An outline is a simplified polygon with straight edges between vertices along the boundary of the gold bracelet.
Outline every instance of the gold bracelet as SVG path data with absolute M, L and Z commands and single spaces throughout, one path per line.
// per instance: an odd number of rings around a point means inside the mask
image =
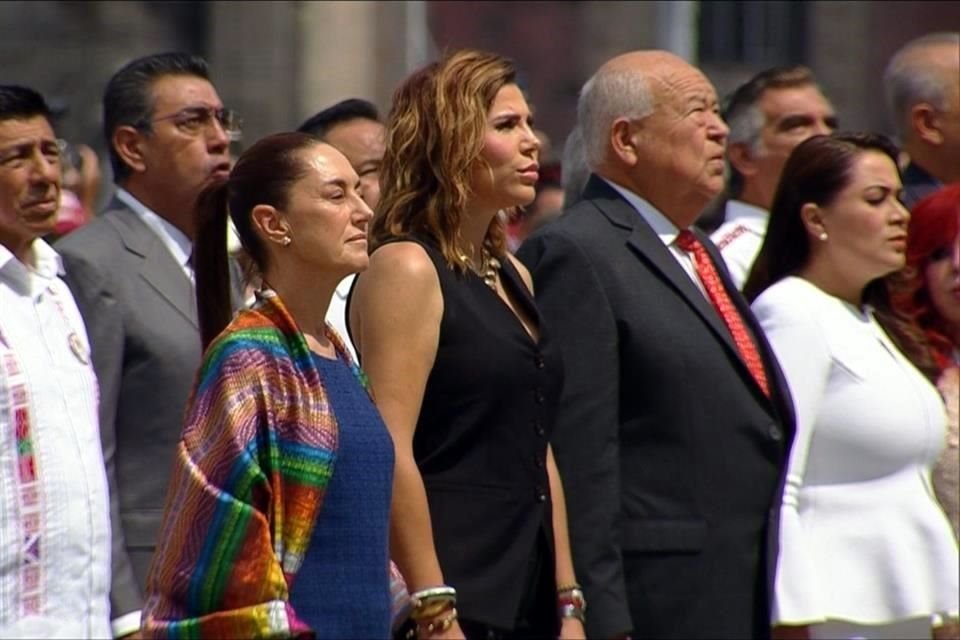
M 446 617 L 433 620 L 422 627 L 425 635 L 432 635 L 435 633 L 443 633 L 450 629 L 455 621 L 458 619 L 458 612 L 454 607 Z
M 578 583 L 574 582 L 567 585 L 562 585 L 558 586 L 556 591 L 558 595 L 567 592 L 574 590 L 582 590 L 582 587 Z
M 445 586 L 433 587 L 416 591 L 410 595 L 412 608 L 409 617 L 415 621 L 433 618 L 456 606 L 456 591 L 453 587 Z

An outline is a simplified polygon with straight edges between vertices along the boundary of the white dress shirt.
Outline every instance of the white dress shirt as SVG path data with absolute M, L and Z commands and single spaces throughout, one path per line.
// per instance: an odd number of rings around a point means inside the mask
M 767 288 L 752 305 L 780 363 L 794 399 L 797 423 L 783 498 L 780 546 L 774 598 L 773 623 L 799 624 L 839 620 L 867 625 L 884 625 L 941 612 L 956 612 L 960 604 L 960 560 L 950 524 L 934 497 L 930 471 L 945 443 L 946 415 L 937 391 L 894 346 L 871 314 L 828 294 L 802 278 L 788 277 Z
M 736 287 L 741 290 L 763 243 L 769 220 L 769 213 L 763 209 L 738 200 L 729 200 L 726 205 L 725 222 L 711 235 L 711 239 L 720 251 Z
M 342 280 L 338 285 L 331 299 L 326 316 L 326 320 L 327 324 L 333 327 L 344 343 L 346 347 L 356 362 L 357 356 L 355 348 L 350 339 L 347 328 L 346 309 L 346 301 L 353 283 L 357 274 L 351 274 Z
M 606 179 L 601 177 L 608 185 L 619 193 L 640 215 L 649 225 L 705 297 L 710 300 L 696 270 L 691 254 L 676 245 L 676 240 L 680 231 L 668 218 L 645 199 L 630 191 Z
M 111 541 L 108 493 L 98 429 L 98 392 L 85 328 L 73 298 L 62 279 L 60 258 L 52 248 L 40 239 L 33 241 L 29 268 L 0 244 L 0 504 L 0 638 L 110 638 L 109 595 L 111 568 Z

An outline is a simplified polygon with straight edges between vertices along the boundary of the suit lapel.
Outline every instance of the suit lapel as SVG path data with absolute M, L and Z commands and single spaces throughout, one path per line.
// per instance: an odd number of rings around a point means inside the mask
M 122 209 L 123 213 L 109 218 L 117 229 L 127 251 L 142 258 L 143 263 L 139 274 L 154 291 L 167 303 L 173 306 L 192 326 L 199 328 L 194 290 L 193 286 L 181 267 L 153 231 L 132 210 L 116 198 L 109 209 Z
M 728 329 L 712 305 L 656 234 L 641 220 L 626 242 L 640 258 L 648 263 L 669 284 L 674 288 L 700 318 L 705 322 L 721 341 L 739 357 L 739 353 Z
M 626 243 L 637 257 L 648 265 L 670 286 L 675 290 L 727 348 L 740 366 L 743 374 L 756 389 L 758 397 L 767 398 L 743 361 L 729 330 L 712 305 L 653 230 L 636 210 L 605 182 L 592 175 L 584 192 L 584 199 L 591 201 L 612 224 L 629 232 Z M 732 283 L 721 276 L 725 289 L 753 335 L 756 346 L 760 353 L 769 380 L 776 379 L 777 383 L 772 389 L 772 404 L 781 416 L 793 415 L 785 403 L 781 390 L 783 386 L 779 368 L 771 362 L 771 351 L 760 328 L 739 291 L 734 290 Z M 694 231 L 706 248 L 714 263 L 714 268 L 722 274 L 718 262 L 721 258 L 700 231 Z
M 629 231 L 626 243 L 637 257 L 646 263 L 670 285 L 726 346 L 740 359 L 739 353 L 728 329 L 711 304 L 658 236 L 637 211 L 606 183 L 593 175 L 584 192 L 584 198 L 592 201 L 612 224 Z

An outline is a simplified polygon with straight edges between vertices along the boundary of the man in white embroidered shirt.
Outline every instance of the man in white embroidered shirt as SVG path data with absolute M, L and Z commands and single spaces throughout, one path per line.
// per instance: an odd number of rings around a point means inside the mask
M 734 91 L 728 99 L 722 115 L 730 128 L 729 141 L 726 153 L 730 171 L 726 192 L 732 197 L 726 202 L 724 222 L 710 237 L 720 250 L 735 286 L 740 290 L 747 277 L 765 236 L 769 213 L 784 165 L 791 152 L 797 145 L 811 136 L 831 133 L 838 124 L 833 107 L 820 89 L 812 72 L 803 66 L 773 68 L 762 71 Z
M 181 431 L 183 414 L 201 353 L 191 258 L 197 194 L 215 177 L 225 175 L 230 169 L 229 143 L 239 132 L 238 118 L 220 102 L 203 58 L 180 53 L 146 55 L 123 66 L 108 80 L 103 99 L 104 128 L 117 189 L 115 197 L 102 215 L 56 242 L 66 266 L 66 278 L 89 331 L 93 362 L 101 389 L 100 429 L 111 499 L 113 550 L 111 618 L 115 638 L 138 631 L 146 574 L 155 548 L 174 455 Z
M 0 86 L 0 337 L 0 638 L 109 638 L 110 532 L 109 503 L 97 423 L 97 388 L 85 328 L 73 298 L 61 278 L 60 256 L 40 238 L 54 230 L 61 186 L 60 148 L 50 125 L 48 107 L 38 92 L 20 86 Z

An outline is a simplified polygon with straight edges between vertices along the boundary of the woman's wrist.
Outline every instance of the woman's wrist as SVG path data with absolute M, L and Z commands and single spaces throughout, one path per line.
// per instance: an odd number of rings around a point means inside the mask
M 414 623 L 413 627 L 408 634 L 407 638 L 419 637 L 424 638 L 448 631 L 456 621 L 458 617 L 456 606 L 457 599 L 456 590 L 452 587 L 445 584 L 420 589 L 410 594 L 411 607 L 409 617 Z
M 420 638 L 428 638 L 436 634 L 441 634 L 447 632 L 456 622 L 458 618 L 458 610 L 454 607 L 444 611 L 432 618 L 428 619 L 420 620 L 416 622 L 416 635 Z
M 557 602 L 558 616 L 562 623 L 565 619 L 572 618 L 578 620 L 582 623 L 585 623 L 585 616 L 587 605 L 582 589 L 578 584 L 574 583 L 558 586 L 557 593 Z

